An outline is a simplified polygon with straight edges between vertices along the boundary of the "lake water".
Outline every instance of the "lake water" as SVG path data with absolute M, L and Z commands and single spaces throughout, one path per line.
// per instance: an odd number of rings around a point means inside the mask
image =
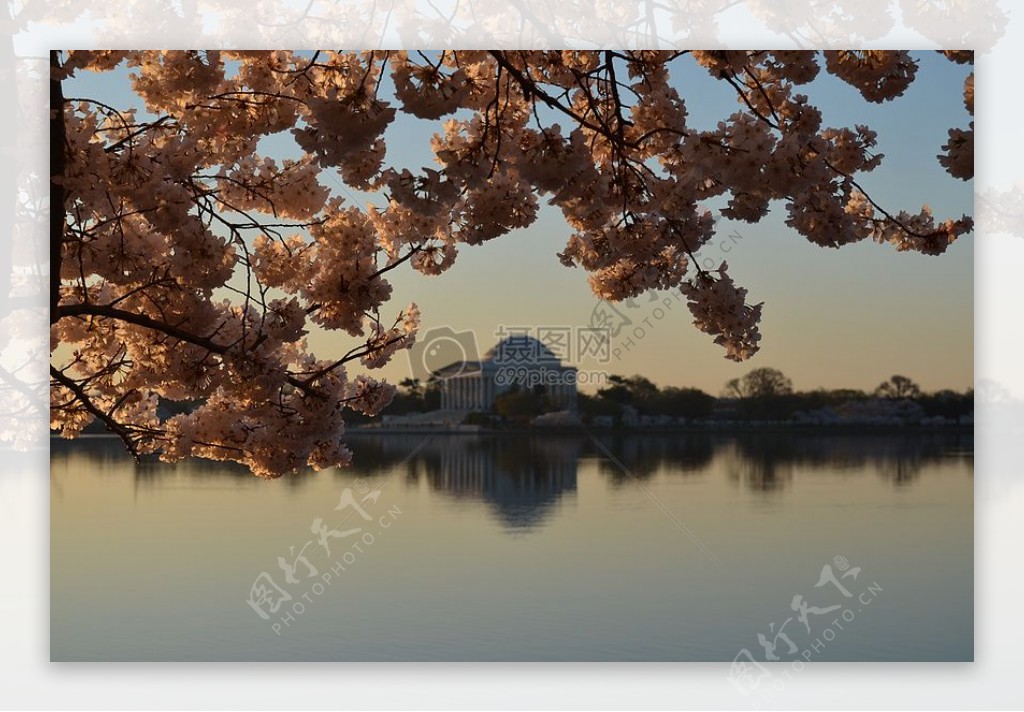
M 960 661 L 973 659 L 973 438 L 968 432 L 882 436 L 781 433 L 570 436 L 353 434 L 354 467 L 266 482 L 219 463 L 135 464 L 111 438 L 51 443 L 51 656 L 53 660 L 524 660 L 528 661 L 802 659 L 844 661 Z

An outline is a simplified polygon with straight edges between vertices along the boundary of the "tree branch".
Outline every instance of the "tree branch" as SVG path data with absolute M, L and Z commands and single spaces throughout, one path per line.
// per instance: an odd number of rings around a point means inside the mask
M 63 182 L 66 164 L 66 128 L 64 120 L 64 101 L 61 81 L 58 72 L 60 68 L 59 53 L 56 49 L 50 52 L 50 184 L 51 190 L 50 207 L 50 324 L 55 323 L 60 296 L 62 251 L 66 220 L 65 215 L 65 193 Z
M 111 415 L 99 408 L 89 397 L 82 386 L 77 382 L 63 373 L 51 364 L 50 369 L 50 377 L 71 391 L 83 408 L 104 423 L 108 429 L 120 438 L 135 460 L 139 459 L 138 449 L 132 438 L 130 430 Z
M 55 321 L 65 317 L 88 316 L 100 316 L 115 319 L 161 332 L 178 340 L 196 345 L 218 354 L 224 354 L 230 349 L 229 345 L 218 344 L 207 337 L 203 337 L 162 321 L 159 321 L 148 316 L 120 309 L 107 305 L 81 303 L 57 307 Z

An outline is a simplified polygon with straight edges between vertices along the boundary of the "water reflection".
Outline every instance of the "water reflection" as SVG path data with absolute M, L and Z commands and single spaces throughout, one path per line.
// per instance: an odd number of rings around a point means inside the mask
M 430 490 L 454 501 L 486 504 L 495 518 L 508 530 L 525 531 L 540 525 L 555 513 L 561 500 L 576 496 L 579 463 L 593 462 L 612 488 L 628 488 L 661 472 L 671 476 L 704 476 L 715 471 L 714 462 L 719 460 L 729 480 L 748 491 L 772 497 L 791 487 L 797 470 L 828 472 L 836 477 L 870 470 L 899 489 L 913 485 L 927 465 L 958 454 L 969 457 L 973 450 L 972 432 L 909 433 L 884 435 L 760 432 L 731 434 L 601 435 L 599 445 L 586 436 L 511 434 L 452 435 L 442 434 L 355 434 L 349 439 L 356 456 L 354 469 L 331 471 L 338 478 L 370 477 L 413 486 L 425 483 Z M 72 472 L 85 467 L 112 474 L 131 466 L 137 487 L 158 486 L 170 474 L 251 483 L 255 481 L 244 468 L 229 464 L 200 461 L 170 465 L 148 460 L 132 464 L 116 439 L 94 438 L 71 444 L 61 441 L 52 442 L 52 463 Z M 288 489 L 302 487 L 319 475 L 307 473 L 282 479 Z
M 433 491 L 457 501 L 485 502 L 503 525 L 511 529 L 526 530 L 541 523 L 561 498 L 575 494 L 577 483 L 577 465 L 585 442 L 577 437 L 531 437 L 527 435 L 481 436 L 474 435 L 370 434 L 354 437 L 351 446 L 357 454 L 357 468 L 364 473 L 387 476 L 401 473 L 408 484 L 414 485 L 422 481 Z
M 134 462 L 112 439 L 51 444 L 51 656 L 56 660 L 733 660 L 743 647 L 757 652 L 758 634 L 790 614 L 789 601 L 812 588 L 823 565 L 841 553 L 884 588 L 885 602 L 871 607 L 815 660 L 970 660 L 972 655 L 972 444 L 970 434 L 855 436 L 763 432 L 600 436 L 362 434 L 349 438 L 356 457 L 354 467 L 274 481 L 260 480 L 235 467 L 204 461 L 167 465 Z M 305 607 L 279 636 L 244 600 L 263 573 L 284 585 L 278 556 L 290 561 L 312 538 L 317 518 L 335 530 L 351 527 L 329 519 L 345 488 L 381 490 L 380 501 L 349 560 L 339 540 L 313 562 L 333 579 L 319 596 L 316 576 L 290 594 Z M 679 527 L 681 521 L 721 563 L 716 567 Z
M 542 522 L 561 498 L 575 495 L 577 484 L 577 467 L 582 441 L 575 439 L 539 439 L 517 437 L 475 439 L 459 447 L 451 447 L 448 443 L 433 441 L 419 453 L 425 466 L 425 477 L 431 489 L 457 499 L 481 500 L 487 503 L 499 520 L 510 529 L 528 529 Z
M 747 433 L 732 438 L 735 454 L 728 469 L 729 477 L 755 492 L 770 493 L 781 491 L 789 485 L 797 469 L 828 469 L 834 471 L 858 471 L 869 468 L 897 486 L 906 486 L 915 481 L 925 466 L 957 453 L 973 453 L 973 432 L 906 433 L 887 435 L 810 435 L 794 433 L 775 432 L 771 433 Z
M 661 470 L 671 469 L 677 473 L 688 474 L 705 472 L 713 459 L 717 448 L 721 443 L 711 436 L 700 434 L 681 434 L 677 436 L 645 436 L 631 435 L 603 436 L 598 439 L 618 459 L 617 464 L 591 442 L 588 449 L 592 455 L 600 458 L 600 471 L 609 477 L 614 486 L 626 485 L 649 478 Z

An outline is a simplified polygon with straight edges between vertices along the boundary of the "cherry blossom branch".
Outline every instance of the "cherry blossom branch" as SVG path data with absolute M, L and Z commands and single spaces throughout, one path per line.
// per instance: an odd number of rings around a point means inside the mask
M 139 460 L 138 446 L 134 441 L 131 429 L 103 410 L 94 403 L 78 382 L 67 376 L 51 364 L 50 369 L 51 379 L 68 389 L 75 397 L 78 403 L 91 414 L 102 422 L 108 429 L 119 437 L 134 459 Z M 67 404 L 63 407 L 68 408 L 72 404 Z
M 105 305 L 85 303 L 60 306 L 55 312 L 57 320 L 67 317 L 90 316 L 99 316 L 114 319 L 153 330 L 159 331 L 180 341 L 196 345 L 214 353 L 223 354 L 230 350 L 231 346 L 216 343 L 209 338 L 194 334 L 186 330 L 163 321 L 156 320 L 148 316 Z
M 390 387 L 363 374 L 350 376 L 340 365 L 359 359 L 368 370 L 381 366 L 415 335 L 419 310 L 406 312 L 389 330 L 379 314 L 392 294 L 383 277 L 407 262 L 423 274 L 440 274 L 456 260 L 456 243 L 476 244 L 536 223 L 540 197 L 559 207 L 573 231 L 559 260 L 586 269 L 594 293 L 613 301 L 654 289 L 681 287 L 699 326 L 738 361 L 757 352 L 759 307 L 751 307 L 724 269 L 707 271 L 696 257 L 713 230 L 700 203 L 722 195 L 730 201 L 723 214 L 756 223 L 775 199 L 792 199 L 790 223 L 810 240 L 832 246 L 872 236 L 933 255 L 969 227 L 969 219 L 945 223 L 931 236 L 932 217 L 887 213 L 852 178 L 877 164 L 869 150 L 873 135 L 816 127 L 817 107 L 789 99 L 790 88 L 813 78 L 821 62 L 810 55 L 691 52 L 694 60 L 736 91 L 741 108 L 735 122 L 707 131 L 692 130 L 667 65 L 686 51 L 388 52 L 243 53 L 221 62 L 189 52 L 139 53 L 87 50 L 53 58 L 57 80 L 76 69 L 106 71 L 127 61 L 140 75 L 133 89 L 158 119 L 146 124 L 104 102 L 64 98 L 52 132 L 51 325 L 75 352 L 61 372 L 144 453 L 158 450 L 169 461 L 194 456 L 239 461 L 262 475 L 345 463 L 347 455 L 337 440 L 343 404 L 374 415 L 389 398 Z M 386 162 L 386 131 L 398 112 L 444 123 L 431 145 L 440 169 L 413 174 Z M 868 95 L 883 96 L 907 76 L 905 53 L 880 52 L 863 66 L 836 67 L 837 55 L 826 54 L 827 70 Z M 71 437 L 97 415 L 53 377 L 53 422 Z M 338 356 L 315 357 L 303 338 L 311 325 L 366 337 Z M 335 168 L 346 186 L 386 197 L 384 206 L 343 208 L 323 179 Z M 307 159 L 280 165 L 257 154 L 259 138 L 290 134 Z M 167 421 L 152 409 L 164 399 L 201 402 L 150 441 L 145 427 Z M 960 131 L 946 161 L 956 161 L 954 178 L 968 175 L 973 142 Z M 395 97 L 377 98 L 388 66 Z
M 827 158 L 821 157 L 827 167 L 837 174 L 849 180 L 850 184 L 864 195 L 865 199 L 888 220 L 899 227 L 902 231 L 914 237 L 923 238 L 932 237 L 928 234 L 923 234 L 911 229 L 895 216 L 894 216 L 872 198 L 870 194 L 849 174 L 837 169 Z
M 880 212 L 891 222 L 897 226 L 908 235 L 919 238 L 927 238 L 932 235 L 922 234 L 912 229 L 877 203 L 871 196 L 851 175 L 836 168 L 826 157 L 822 155 L 822 160 L 829 169 L 848 180 L 856 188 L 861 192 L 874 208 Z M 723 72 L 722 76 L 735 90 L 753 114 L 759 119 L 774 129 L 781 131 L 781 126 L 765 116 L 753 106 L 746 94 L 736 81 L 733 74 Z M 772 115 L 778 120 L 778 116 L 775 108 L 760 82 L 747 70 L 751 77 L 756 83 Z
M 505 56 L 505 52 L 496 50 L 488 53 L 507 71 L 515 78 L 520 85 L 526 98 L 536 97 L 550 107 L 564 113 L 582 126 L 611 139 L 615 137 L 605 129 L 588 121 L 583 117 L 570 110 L 538 86 L 536 82 L 513 65 Z
M 370 275 L 369 280 L 378 278 L 410 260 L 416 254 L 424 249 L 422 245 L 414 245 L 407 254 L 392 262 Z M 323 303 L 316 303 L 309 305 L 306 309 L 307 315 L 312 314 L 324 307 Z

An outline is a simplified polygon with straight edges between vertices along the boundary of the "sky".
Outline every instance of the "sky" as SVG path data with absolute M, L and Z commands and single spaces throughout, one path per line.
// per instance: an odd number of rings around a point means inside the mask
M 891 246 L 865 242 L 833 249 L 816 246 L 785 225 L 784 204 L 775 202 L 769 215 L 756 225 L 719 219 L 716 238 L 698 254 L 708 267 L 727 258 L 735 283 L 748 289 L 748 303 L 763 302 L 761 351 L 743 364 L 729 361 L 710 337 L 696 330 L 684 302 L 667 293 L 642 296 L 631 304 L 616 304 L 620 328 L 607 359 L 568 359 L 600 383 L 601 374 L 642 375 L 662 386 L 696 387 L 717 395 L 726 381 L 761 367 L 777 368 L 790 377 L 797 389 L 849 387 L 870 390 L 895 373 L 911 377 L 926 390 L 965 389 L 973 384 L 973 235 L 959 240 L 939 257 L 896 252 Z M 571 233 L 557 208 L 544 205 L 535 224 L 478 246 L 460 245 L 456 264 L 441 276 L 427 277 L 408 268 L 391 271 L 393 313 L 415 300 L 422 312 L 421 344 L 459 344 L 470 356 L 484 353 L 508 330 L 575 329 L 588 327 L 595 308 L 603 308 L 590 290 L 584 270 L 563 267 L 556 257 Z M 970 120 L 962 102 L 962 85 L 969 68 L 952 64 L 934 52 L 920 52 L 918 77 L 902 97 L 882 105 L 870 104 L 854 89 L 824 73 L 802 90 L 822 110 L 824 126 L 868 125 L 878 133 L 878 150 L 886 155 L 880 167 L 859 181 L 890 213 L 904 209 L 913 213 L 929 203 L 939 220 L 973 214 L 973 183 L 951 178 L 935 160 L 950 127 L 965 127 Z M 690 61 L 674 63 L 673 82 L 686 102 L 691 127 L 708 128 L 740 108 L 731 87 L 711 79 Z M 388 146 L 387 164 L 414 169 L 434 164 L 428 140 L 441 126 L 400 113 L 385 135 Z M 131 92 L 126 69 L 103 74 L 81 73 L 67 84 L 66 96 L 90 96 L 124 108 L 142 103 Z M 345 335 L 313 331 L 309 337 L 311 349 L 323 358 L 348 350 L 354 343 Z M 395 382 L 418 372 L 403 352 L 377 373 Z M 381 200 L 344 188 L 336 174 L 327 173 L 322 180 L 356 206 Z M 294 144 L 287 134 L 262 141 L 260 149 L 274 156 L 294 156 Z M 452 351 L 444 348 L 424 359 L 428 365 Z

